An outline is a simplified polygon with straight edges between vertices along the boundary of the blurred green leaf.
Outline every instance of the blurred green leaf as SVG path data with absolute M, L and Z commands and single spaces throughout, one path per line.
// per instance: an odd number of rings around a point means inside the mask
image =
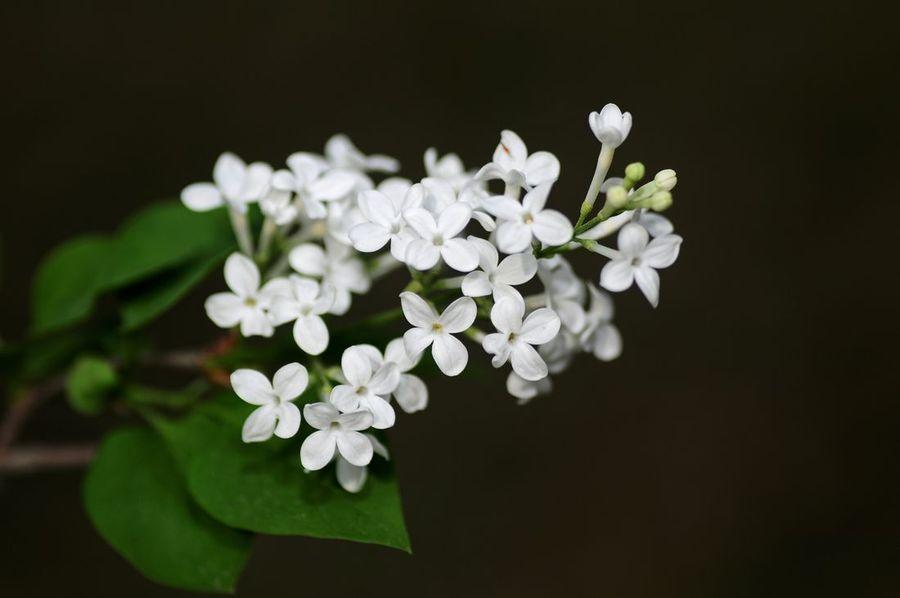
M 399 492 L 391 465 L 379 459 L 370 466 L 370 477 L 360 494 L 348 494 L 336 484 L 333 466 L 318 472 L 303 473 L 299 457 L 300 438 L 285 440 L 274 438 L 264 443 L 244 444 L 241 439 L 241 424 L 252 408 L 229 392 L 198 408 L 192 415 L 177 421 L 157 419 L 154 423 L 172 448 L 186 475 L 191 494 L 210 515 L 229 526 L 262 533 L 340 539 L 377 544 L 410 551 L 410 544 L 403 518 Z
M 104 265 L 110 252 L 113 251 L 114 243 L 110 238 L 96 235 L 76 238 L 56 248 L 43 261 L 35 277 L 32 290 L 33 332 L 42 333 L 78 322 L 90 314 L 94 300 L 104 286 Z
M 75 411 L 88 415 L 96 415 L 102 412 L 111 394 L 118 386 L 119 382 L 117 373 L 111 364 L 102 358 L 91 356 L 85 356 L 77 360 L 70 371 L 66 380 L 66 392 L 69 403 Z
M 229 528 L 215 521 L 194 503 L 183 483 L 180 472 L 161 438 L 150 429 L 125 429 L 111 432 L 103 443 L 87 475 L 84 486 L 84 501 L 90 518 L 101 535 L 145 576 L 159 583 L 188 590 L 211 592 L 232 592 L 249 553 L 251 540 L 250 534 Z
M 123 390 L 123 397 L 126 401 L 135 405 L 139 405 L 174 408 L 180 408 L 188 406 L 196 402 L 209 388 L 209 384 L 204 380 L 196 380 L 183 389 L 173 390 L 155 388 L 137 384 L 127 384 Z
M 208 274 L 226 258 L 227 251 L 198 258 L 161 276 L 161 280 L 155 281 L 130 293 L 126 293 L 122 298 L 120 309 L 123 330 L 128 331 L 135 330 L 163 313 L 178 302 L 189 291 L 205 279 Z
M 90 314 L 96 299 L 102 293 L 122 288 L 193 260 L 206 263 L 234 246 L 234 241 L 224 209 L 201 213 L 192 212 L 179 203 L 170 201 L 152 205 L 128 221 L 116 236 L 89 235 L 71 240 L 52 251 L 39 268 L 32 288 L 32 329 L 34 333 L 44 333 L 80 322 Z M 132 328 L 170 306 L 203 276 L 194 270 L 191 277 L 182 272 L 175 283 L 133 307 L 129 317 Z

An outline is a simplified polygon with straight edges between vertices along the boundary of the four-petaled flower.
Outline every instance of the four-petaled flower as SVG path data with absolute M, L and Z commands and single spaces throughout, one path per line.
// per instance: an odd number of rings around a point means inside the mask
M 415 327 L 407 331 L 403 337 L 405 347 L 409 356 L 419 356 L 428 346 L 432 346 L 432 355 L 440 370 L 447 376 L 456 376 L 464 370 L 468 360 L 468 353 L 463 343 L 451 335 L 467 330 L 475 320 L 477 309 L 474 301 L 467 297 L 460 298 L 451 303 L 440 315 L 422 298 L 411 292 L 404 292 L 400 294 L 402 310 L 407 320 Z
M 682 240 L 680 235 L 668 234 L 657 237 L 651 241 L 647 230 L 639 224 L 629 223 L 618 232 L 618 256 L 610 260 L 602 269 L 600 279 L 600 286 L 616 293 L 627 289 L 635 282 L 652 306 L 657 307 L 659 298 L 659 277 L 656 270 L 672 265 L 677 258 Z
M 396 364 L 400 375 L 399 382 L 393 394 L 399 406 L 407 413 L 412 413 L 426 409 L 428 402 L 428 391 L 424 382 L 417 376 L 408 372 L 416 366 L 421 358 L 421 353 L 417 356 L 410 356 L 406 349 L 402 338 L 397 338 L 389 342 L 385 350 L 384 361 Z
M 241 212 L 245 212 L 247 204 L 258 200 L 267 189 L 273 169 L 267 164 L 258 161 L 247 165 L 235 154 L 226 152 L 219 157 L 214 167 L 213 176 L 214 183 L 199 183 L 191 184 L 182 191 L 181 198 L 185 206 L 194 211 L 208 211 L 226 204 Z
M 478 250 L 480 270 L 476 270 L 469 273 L 463 279 L 461 289 L 464 295 L 471 297 L 477 297 L 493 295 L 494 301 L 498 301 L 502 296 L 510 294 L 521 297 L 518 291 L 512 288 L 517 285 L 521 285 L 532 279 L 537 271 L 537 259 L 530 253 L 511 254 L 499 262 L 499 253 L 493 244 L 481 238 L 471 236 L 467 239 Z
M 591 297 L 590 306 L 586 313 L 586 325 L 580 336 L 580 344 L 585 351 L 590 352 L 598 359 L 602 361 L 610 361 L 618 357 L 622 351 L 622 338 L 617 328 L 612 322 L 614 311 L 614 306 L 611 298 L 593 285 L 589 283 L 588 288 Z
M 500 367 L 510 360 L 514 372 L 525 380 L 534 381 L 544 378 L 548 373 L 547 365 L 533 345 L 541 345 L 549 342 L 559 333 L 560 323 L 559 317 L 550 308 L 539 308 L 523 319 L 525 309 L 524 303 L 513 298 L 504 297 L 494 305 L 491 311 L 491 321 L 498 332 L 485 335 L 482 346 L 489 353 L 494 355 L 492 361 L 493 367 Z
M 343 412 L 351 412 L 361 410 L 369 411 L 373 416 L 372 428 L 383 429 L 393 426 L 395 419 L 395 411 L 386 399 L 399 385 L 400 373 L 397 364 L 386 362 L 377 367 L 363 346 L 351 346 L 343 352 L 341 363 L 342 373 L 348 383 L 335 386 L 331 393 L 330 402 Z
M 327 141 L 325 147 L 325 156 L 329 164 L 336 168 L 341 168 L 363 172 L 370 171 L 392 173 L 399 171 L 399 162 L 391 157 L 377 154 L 368 156 L 362 153 L 352 142 L 349 137 L 343 134 L 336 134 Z
M 332 404 L 321 402 L 306 405 L 303 411 L 304 419 L 316 430 L 305 439 L 301 447 L 301 464 L 308 471 L 320 470 L 334 458 L 336 452 L 352 465 L 365 466 L 371 461 L 373 454 L 373 447 L 369 438 L 360 431 L 372 427 L 373 417 L 369 411 L 359 411 L 348 413 L 340 413 Z
M 364 465 L 360 466 L 352 464 L 340 455 L 338 455 L 336 461 L 336 478 L 341 487 L 348 492 L 357 493 L 362 489 L 365 484 L 368 473 L 368 467 Z M 373 434 L 365 434 L 371 443 L 375 454 L 376 454 L 387 460 L 389 459 L 389 454 L 387 449 Z
M 508 253 L 519 253 L 526 250 L 534 237 L 546 245 L 560 245 L 571 240 L 573 232 L 573 226 L 563 214 L 555 210 L 544 209 L 553 182 L 549 182 L 538 186 L 527 193 L 523 199 L 522 203 L 508 196 L 492 196 L 485 199 L 483 203 L 486 209 L 500 219 L 497 229 L 497 243 L 501 251 Z
M 594 111 L 589 114 L 589 125 L 596 138 L 603 144 L 614 150 L 625 141 L 632 127 L 632 115 L 628 112 L 622 113 L 616 104 L 609 103 L 604 106 L 599 113 Z
M 503 130 L 501 134 L 501 140 L 494 152 L 492 162 L 482 167 L 476 175 L 476 179 L 485 180 L 500 179 L 507 183 L 520 186 L 527 185 L 531 187 L 555 181 L 559 177 L 560 165 L 558 160 L 552 153 L 545 151 L 539 151 L 529 155 L 526 145 L 516 133 L 510 130 Z
M 469 207 L 461 203 L 453 203 L 440 211 L 436 221 L 432 213 L 423 208 L 412 208 L 404 211 L 403 216 L 406 221 L 420 237 L 407 244 L 405 260 L 408 265 L 419 270 L 427 270 L 435 266 L 441 258 L 449 267 L 462 272 L 469 272 L 478 265 L 478 253 L 467 240 L 457 237 L 471 220 L 472 212 Z
M 465 170 L 463 163 L 459 156 L 454 153 L 449 153 L 438 159 L 438 150 L 432 147 L 427 149 L 424 155 L 424 165 L 427 176 L 443 180 L 450 184 L 455 191 L 459 192 L 474 178 L 475 172 L 469 172 Z
M 330 310 L 331 314 L 340 315 L 346 313 L 351 304 L 351 293 L 364 293 L 368 291 L 371 283 L 363 262 L 353 255 L 352 248 L 326 237 L 324 250 L 320 245 L 310 243 L 302 244 L 294 248 L 289 255 L 289 263 L 294 270 L 302 274 L 319 278 L 333 287 L 335 292 L 335 300 Z
M 283 278 L 277 278 L 268 282 L 260 288 L 260 272 L 252 260 L 240 253 L 232 253 L 226 261 L 224 271 L 226 283 L 232 292 L 215 293 L 205 301 L 205 309 L 208 316 L 218 327 L 229 328 L 240 324 L 241 334 L 246 337 L 256 335 L 268 337 L 274 333 L 274 328 L 269 316 L 269 309 L 274 299 L 279 296 L 290 295 L 289 283 Z
M 415 237 L 403 218 L 403 211 L 419 206 L 417 194 L 406 193 L 402 195 L 396 192 L 389 195 L 377 190 L 367 190 L 359 193 L 357 201 L 365 221 L 352 227 L 349 232 L 349 237 L 355 249 L 362 252 L 376 252 L 389 242 L 391 254 L 399 261 L 405 260 L 407 246 Z
M 327 211 L 323 202 L 338 200 L 348 195 L 356 184 L 356 178 L 348 173 L 340 170 L 330 170 L 327 163 L 319 157 L 305 152 L 297 152 L 288 157 L 286 162 L 291 170 L 279 170 L 272 175 L 272 185 L 276 190 L 296 192 L 309 219 L 320 219 L 326 217 Z
M 296 343 L 302 350 L 311 355 L 321 354 L 328 346 L 329 336 L 327 327 L 321 316 L 330 310 L 335 300 L 335 292 L 330 283 L 325 282 L 321 284 L 314 280 L 296 275 L 290 275 L 289 280 L 292 295 L 286 296 L 279 296 L 274 299 L 270 308 L 270 318 L 275 327 L 294 320 L 293 335 Z
M 236 394 L 247 403 L 259 406 L 246 418 L 242 431 L 243 442 L 261 442 L 269 439 L 273 434 L 281 438 L 292 438 L 297 432 L 301 422 L 301 412 L 292 402 L 306 390 L 309 381 L 307 369 L 299 363 L 290 363 L 280 368 L 275 374 L 271 383 L 262 373 L 251 369 L 239 369 L 231 374 L 231 384 Z

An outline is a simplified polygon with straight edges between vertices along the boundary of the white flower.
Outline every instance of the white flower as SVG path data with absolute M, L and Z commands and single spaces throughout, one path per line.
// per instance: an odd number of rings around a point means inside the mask
M 365 466 L 371 461 L 373 454 L 373 446 L 368 436 L 360 432 L 372 426 L 373 419 L 372 414 L 367 411 L 360 411 L 349 413 L 340 413 L 332 404 L 320 402 L 306 405 L 303 412 L 306 421 L 317 430 L 306 438 L 301 447 L 301 464 L 307 470 L 320 470 L 332 460 L 336 451 L 352 465 Z
M 561 213 L 554 210 L 544 209 L 552 183 L 545 183 L 534 188 L 526 194 L 521 204 L 516 200 L 507 196 L 492 196 L 484 200 L 485 208 L 500 219 L 497 229 L 497 240 L 500 250 L 506 253 L 519 253 L 526 250 L 530 245 L 533 237 L 548 245 L 560 245 L 571 240 L 573 232 L 572 223 Z
M 385 350 L 384 361 L 396 364 L 400 373 L 399 384 L 392 394 L 405 413 L 412 413 L 426 409 L 428 402 L 428 391 L 426 385 L 419 377 L 408 372 L 416 366 L 422 355 L 410 356 L 406 349 L 402 337 L 389 342 Z
M 359 294 L 368 292 L 371 282 L 362 261 L 354 256 L 352 249 L 327 237 L 324 250 L 321 246 L 312 243 L 302 244 L 294 248 L 289 255 L 289 263 L 294 270 L 304 275 L 318 277 L 332 286 L 335 291 L 335 301 L 330 310 L 331 314 L 340 315 L 346 313 L 351 304 L 351 292 Z
M 296 192 L 306 214 L 311 219 L 323 218 L 328 214 L 323 202 L 338 200 L 348 195 L 356 184 L 356 178 L 345 172 L 338 170 L 330 170 L 326 162 L 313 154 L 302 152 L 297 152 L 288 157 L 286 162 L 291 170 L 279 170 L 272 175 L 272 186 L 279 190 Z
M 365 221 L 352 227 L 349 232 L 349 238 L 357 250 L 363 252 L 376 252 L 389 242 L 391 254 L 399 261 L 404 261 L 408 244 L 417 237 L 408 227 L 403 216 L 405 210 L 419 207 L 418 195 L 406 193 L 401 197 L 397 194 L 389 196 L 377 190 L 360 191 L 357 199 L 359 207 Z
M 498 332 L 489 334 L 484 337 L 483 346 L 487 352 L 494 355 L 492 361 L 493 367 L 500 367 L 509 360 L 515 372 L 526 380 L 535 381 L 546 377 L 548 373 L 547 365 L 533 346 L 550 342 L 558 333 L 560 326 L 559 317 L 550 308 L 541 308 L 534 311 L 523 322 L 524 310 L 524 303 L 513 298 L 504 297 L 494 305 L 491 311 L 491 320 Z
M 218 327 L 229 328 L 240 324 L 241 334 L 246 337 L 256 335 L 268 337 L 274 333 L 274 328 L 269 318 L 268 311 L 273 300 L 278 296 L 290 294 L 288 282 L 283 278 L 273 279 L 260 288 L 260 273 L 254 262 L 242 254 L 236 252 L 230 255 L 225 264 L 224 273 L 226 283 L 232 292 L 215 293 L 206 300 L 205 307 L 208 316 Z
M 464 295 L 471 297 L 479 297 L 493 294 L 494 301 L 498 301 L 502 296 L 509 294 L 520 296 L 514 286 L 523 284 L 532 279 L 537 271 L 537 259 L 530 253 L 525 253 L 509 255 L 500 263 L 498 251 L 492 243 L 477 237 L 469 236 L 468 241 L 478 250 L 480 270 L 476 270 L 466 275 L 462 282 L 461 289 Z
M 354 465 L 338 454 L 336 462 L 336 473 L 337 481 L 346 492 L 357 493 L 364 487 L 367 478 L 368 470 L 367 466 L 360 466 Z M 371 443 L 375 453 L 387 460 L 389 459 L 389 454 L 386 447 L 372 434 L 365 434 Z
M 450 304 L 440 315 L 422 298 L 411 292 L 404 292 L 400 294 L 402 310 L 407 320 L 415 327 L 407 331 L 402 338 L 408 354 L 412 356 L 418 356 L 431 344 L 432 355 L 440 370 L 447 376 L 456 376 L 464 370 L 468 360 L 468 353 L 463 343 L 451 335 L 467 330 L 475 320 L 477 313 L 475 302 L 471 298 L 461 297 Z
M 393 426 L 395 419 L 394 409 L 385 398 L 394 391 L 399 383 L 400 373 L 396 363 L 385 363 L 376 369 L 370 356 L 362 346 L 351 346 L 344 351 L 341 362 L 342 373 L 348 383 L 335 386 L 331 393 L 330 400 L 341 412 L 349 412 L 364 410 L 371 412 L 373 416 L 372 428 L 383 429 Z
M 580 348 L 579 337 L 562 326 L 559 332 L 550 342 L 540 346 L 538 351 L 540 355 L 546 363 L 548 367 L 549 374 L 556 375 L 565 371 L 579 352 Z
M 574 333 L 579 333 L 584 327 L 586 322 L 584 306 L 585 298 L 585 284 L 574 271 L 571 266 L 563 257 L 558 255 L 552 258 L 540 260 L 538 274 L 545 288 L 545 295 L 546 305 L 555 311 L 560 318 L 562 325 L 568 330 Z
M 326 349 L 329 341 L 329 335 L 327 327 L 321 316 L 331 309 L 335 300 L 335 289 L 327 282 L 320 284 L 314 280 L 291 274 L 289 280 L 292 292 L 290 296 L 279 296 L 273 300 L 270 310 L 270 318 L 273 324 L 277 326 L 294 320 L 293 335 L 296 343 L 302 350 L 311 355 L 319 355 Z
M 371 171 L 393 173 L 399 171 L 399 163 L 396 159 L 383 155 L 374 155 L 366 156 L 353 144 L 349 137 L 343 134 L 336 134 L 327 141 L 325 147 L 325 157 L 333 167 L 342 168 L 364 172 Z
M 239 369 L 231 374 L 231 384 L 236 394 L 247 403 L 259 406 L 246 418 L 242 431 L 242 438 L 245 443 L 266 441 L 274 434 L 281 438 L 292 438 L 297 432 L 301 422 L 301 411 L 292 402 L 306 390 L 309 381 L 307 369 L 299 363 L 290 363 L 280 368 L 275 374 L 271 383 L 262 373 L 251 369 Z
M 263 197 L 259 201 L 260 207 L 263 214 L 272 219 L 277 225 L 283 226 L 291 223 L 298 218 L 299 212 L 293 201 L 293 196 L 291 192 L 287 190 L 283 190 L 270 187 Z
M 266 189 L 272 174 L 272 168 L 267 164 L 258 161 L 247 165 L 235 154 L 226 152 L 219 157 L 214 167 L 213 175 L 214 183 L 196 183 L 188 186 L 181 193 L 182 202 L 190 209 L 196 211 L 208 211 L 226 204 L 239 211 L 245 212 L 247 204 L 259 199 Z
M 427 149 L 424 155 L 424 160 L 425 170 L 428 177 L 440 179 L 450 184 L 453 189 L 458 192 L 462 190 L 474 177 L 474 171 L 468 172 L 465 169 L 462 161 L 458 155 L 454 153 L 448 153 L 439 159 L 437 149 L 432 147 Z
M 522 406 L 537 396 L 548 394 L 552 391 L 552 382 L 549 376 L 536 381 L 532 381 L 526 380 L 513 371 L 507 376 L 506 386 L 507 390 L 510 394 L 518 399 L 518 404 Z
M 599 113 L 595 111 L 589 114 L 589 126 L 596 137 L 601 143 L 614 149 L 625 141 L 632 127 L 632 118 L 629 112 L 622 113 L 616 104 L 609 103 L 604 106 Z
M 529 155 L 526 145 L 516 133 L 510 130 L 503 130 L 501 134 L 501 139 L 493 155 L 493 161 L 481 168 L 475 177 L 482 180 L 500 179 L 509 184 L 535 186 L 554 181 L 559 177 L 560 167 L 559 161 L 551 152 L 539 151 Z
M 614 308 L 612 300 L 609 296 L 592 285 L 588 285 L 591 298 L 590 306 L 586 316 L 587 323 L 580 336 L 580 343 L 584 351 L 593 353 L 596 358 L 602 361 L 610 361 L 618 357 L 622 351 L 622 339 L 618 330 L 612 323 Z
M 670 266 L 674 263 L 678 255 L 682 239 L 679 235 L 670 234 L 658 237 L 650 241 L 648 232 L 639 224 L 631 223 L 626 225 L 620 230 L 618 238 L 618 256 L 606 264 L 601 271 L 600 286 L 615 293 L 628 289 L 634 281 L 654 308 L 658 305 L 659 293 L 659 277 L 656 270 Z
M 454 203 L 441 210 L 436 220 L 432 213 L 423 208 L 413 208 L 403 211 L 403 217 L 420 238 L 410 241 L 407 247 L 404 261 L 410 266 L 419 270 L 427 270 L 435 266 L 441 258 L 449 267 L 462 272 L 469 272 L 478 265 L 478 253 L 468 240 L 457 237 L 464 229 L 471 218 L 471 209 L 462 203 Z
M 659 189 L 666 191 L 670 191 L 677 185 L 677 176 L 675 171 L 671 169 L 664 169 L 656 174 L 654 178 L 654 182 Z

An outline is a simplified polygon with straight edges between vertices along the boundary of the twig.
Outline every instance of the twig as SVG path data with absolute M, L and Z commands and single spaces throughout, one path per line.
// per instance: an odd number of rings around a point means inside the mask
M 0 424 L 0 459 L 17 438 L 22 427 L 29 417 L 32 411 L 48 398 L 62 390 L 65 381 L 64 377 L 60 376 L 51 379 L 31 389 L 9 407 L 3 420 Z
M 63 446 L 36 446 L 20 447 L 9 449 L 0 455 L 0 474 L 11 474 L 28 473 L 48 469 L 81 467 L 90 462 L 96 451 L 96 445 L 65 445 Z

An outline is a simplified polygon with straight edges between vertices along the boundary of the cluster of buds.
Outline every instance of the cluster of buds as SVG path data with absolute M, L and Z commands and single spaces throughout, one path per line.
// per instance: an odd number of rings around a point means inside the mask
M 522 403 L 552 390 L 551 377 L 564 371 L 579 352 L 606 362 L 622 352 L 622 337 L 613 322 L 613 303 L 607 291 L 621 292 L 635 284 L 654 307 L 659 302 L 659 270 L 675 263 L 682 240 L 661 212 L 670 207 L 677 174 L 667 168 L 642 185 L 646 170 L 640 162 L 627 165 L 622 178 L 607 178 L 615 150 L 629 137 L 632 116 L 611 103 L 589 116 L 589 126 L 601 144 L 597 166 L 576 222 L 546 206 L 561 166 L 555 155 L 546 151 L 531 152 L 515 132 L 505 129 L 489 163 L 476 170 L 467 170 L 459 156 L 428 149 L 423 156 L 426 176 L 417 182 L 396 176 L 400 164 L 389 156 L 364 154 L 343 134 L 330 138 L 323 153 L 294 152 L 279 171 L 262 162 L 247 164 L 231 153 L 222 154 L 213 170 L 213 183 L 196 183 L 183 190 L 182 200 L 189 209 L 201 211 L 226 206 L 241 250 L 228 257 L 223 273 L 230 292 L 216 293 L 206 300 L 206 313 L 218 327 L 239 327 L 241 335 L 271 337 L 279 326 L 291 324 L 299 358 L 276 371 L 271 381 L 260 372 L 243 368 L 232 373 L 232 385 L 240 399 L 257 406 L 243 426 L 244 442 L 296 436 L 304 419 L 314 430 L 301 444 L 301 463 L 306 470 L 318 470 L 335 461 L 338 481 L 348 492 L 362 489 L 372 457 L 389 455 L 370 429 L 383 430 L 396 424 L 395 404 L 407 414 L 423 410 L 429 402 L 425 382 L 411 372 L 428 351 L 443 375 L 458 376 L 470 360 L 465 338 L 486 352 L 495 368 L 510 366 L 505 388 Z M 411 280 L 399 294 L 400 307 L 411 328 L 383 348 L 365 344 L 345 348 L 339 365 L 322 363 L 333 319 L 349 312 L 355 296 L 369 292 L 375 282 L 396 268 L 407 268 Z M 608 259 L 596 280 L 582 279 L 564 255 L 583 248 Z M 249 229 L 248 206 L 256 202 L 264 218 L 258 236 Z M 299 408 L 293 403 L 313 382 L 322 400 Z M 617 234 L 616 248 L 600 244 L 601 239 Z

